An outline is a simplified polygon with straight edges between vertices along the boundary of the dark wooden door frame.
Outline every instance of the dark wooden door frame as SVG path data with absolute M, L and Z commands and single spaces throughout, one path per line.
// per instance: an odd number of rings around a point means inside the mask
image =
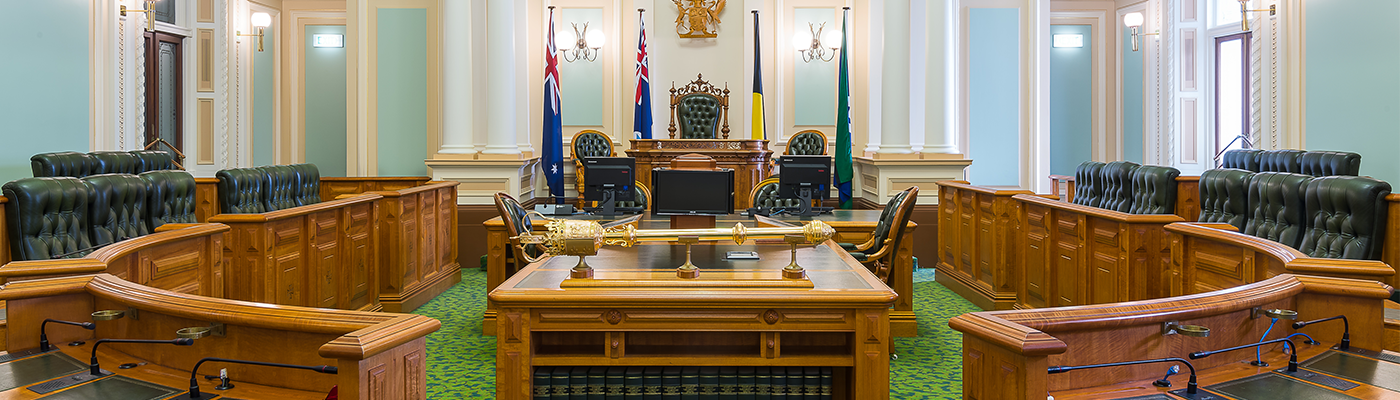
M 146 78 L 146 134 L 143 143 L 150 143 L 160 137 L 158 115 L 159 117 L 159 59 L 160 43 L 174 43 L 176 76 L 174 80 L 175 84 L 175 96 L 174 103 L 176 108 L 175 135 L 175 141 L 171 144 L 184 152 L 183 115 L 183 52 L 182 43 L 185 37 L 164 32 L 149 32 L 144 33 L 146 48 L 146 63 L 145 68 Z

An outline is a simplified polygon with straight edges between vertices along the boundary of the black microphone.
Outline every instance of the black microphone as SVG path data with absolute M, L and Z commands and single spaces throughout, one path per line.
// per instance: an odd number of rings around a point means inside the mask
M 1080 369 L 1087 369 L 1105 367 L 1122 366 L 1166 362 L 1179 362 L 1186 365 L 1190 371 L 1188 386 L 1186 390 L 1187 394 L 1197 394 L 1197 376 L 1193 365 L 1188 361 L 1184 359 L 1176 357 L 1167 358 L 1144 360 L 1075 366 L 1053 366 L 1048 368 L 1048 373 L 1053 374 L 1062 373 Z
M 1350 342 L 1349 337 L 1349 324 L 1345 315 L 1340 315 L 1332 317 L 1308 321 L 1298 322 L 1294 322 L 1291 327 L 1295 330 L 1311 324 L 1338 319 L 1342 319 L 1344 326 L 1344 332 L 1341 340 L 1338 346 L 1338 349 L 1343 350 L 1348 350 Z
M 51 319 L 45 319 L 41 324 L 41 333 L 39 347 L 39 352 L 46 352 L 50 350 L 50 345 L 46 335 L 46 324 L 50 322 L 75 326 L 78 326 L 88 330 L 95 330 L 96 326 L 93 322 L 76 322 Z
M 222 362 L 253 365 L 297 369 L 304 369 L 326 374 L 338 374 L 338 368 L 334 366 L 324 365 L 309 366 L 305 365 L 286 364 L 256 361 L 231 359 L 212 357 L 207 357 L 199 360 L 195 365 L 191 372 L 190 387 L 187 397 L 181 397 L 177 399 L 197 399 L 202 398 L 199 388 L 197 379 L 199 366 L 207 361 Z
M 1171 376 L 1179 373 L 1179 365 L 1173 365 L 1168 371 L 1166 375 L 1162 379 L 1154 381 L 1153 385 L 1159 387 L 1171 387 L 1172 383 L 1167 379 Z
M 1298 368 L 1298 364 L 1297 357 L 1298 349 L 1290 339 L 1282 338 L 1262 342 L 1244 345 L 1223 349 L 1211 351 L 1203 351 L 1190 353 L 1189 358 L 1196 359 L 1207 357 L 1214 354 L 1242 349 L 1258 347 L 1267 344 L 1282 342 L 1286 343 L 1287 347 L 1291 349 L 1289 364 L 1287 372 L 1297 372 Z
M 171 344 L 179 346 L 189 346 L 193 344 L 195 340 L 188 338 L 177 338 L 179 339 L 163 340 L 129 339 L 101 339 L 96 341 L 93 346 L 90 362 L 90 374 L 94 376 L 102 376 L 101 370 L 96 356 L 97 350 L 100 345 L 104 343 L 134 343 L 157 344 Z

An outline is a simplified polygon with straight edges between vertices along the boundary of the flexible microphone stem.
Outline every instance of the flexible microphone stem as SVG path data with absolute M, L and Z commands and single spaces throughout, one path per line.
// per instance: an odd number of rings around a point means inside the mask
M 1292 350 L 1289 354 L 1290 356 L 1288 372 L 1296 372 L 1298 368 L 1297 354 L 1298 350 L 1292 341 L 1286 338 L 1281 338 L 1257 343 L 1238 346 L 1219 350 L 1195 352 L 1189 354 L 1189 358 L 1195 360 L 1219 353 L 1249 348 L 1257 347 L 1268 344 L 1283 342 L 1288 348 Z
M 76 322 L 51 319 L 45 319 L 41 324 L 41 333 L 39 347 L 39 352 L 46 352 L 50 350 L 50 345 L 46 335 L 46 324 L 50 322 L 75 326 L 78 326 L 88 330 L 95 330 L 96 326 L 93 322 Z
M 1345 315 L 1336 316 L 1320 319 L 1308 321 L 1296 322 L 1292 324 L 1293 329 L 1298 329 L 1311 324 L 1328 321 L 1339 319 L 1341 319 L 1344 325 L 1344 332 L 1341 340 L 1338 346 L 1338 349 L 1343 350 L 1348 350 L 1350 345 L 1349 334 L 1349 323 Z
M 1074 366 L 1053 366 L 1048 368 L 1047 372 L 1051 374 L 1062 373 L 1080 369 L 1088 369 L 1106 367 L 1123 366 L 1153 363 L 1174 362 L 1178 362 L 1186 365 L 1190 372 L 1188 384 L 1186 391 L 1187 394 L 1197 394 L 1197 376 L 1193 365 L 1185 359 L 1175 357 L 1167 358 L 1144 360 L 1109 363 Z
M 129 339 L 101 339 L 96 341 L 93 346 L 90 362 L 90 374 L 96 376 L 101 376 L 101 370 L 96 356 L 98 347 L 104 343 L 131 343 L 154 344 L 170 344 L 180 346 L 189 346 L 193 344 L 195 340 L 188 338 L 177 338 L 179 339 L 163 340 Z
M 195 399 L 202 398 L 197 379 L 199 367 L 206 361 L 221 362 L 263 366 L 284 368 L 309 370 L 326 374 L 338 374 L 338 368 L 334 366 L 324 365 L 320 365 L 312 366 L 276 363 L 246 360 L 231 359 L 212 357 L 207 357 L 199 360 L 195 365 L 191 372 L 190 385 L 188 396 L 189 399 Z

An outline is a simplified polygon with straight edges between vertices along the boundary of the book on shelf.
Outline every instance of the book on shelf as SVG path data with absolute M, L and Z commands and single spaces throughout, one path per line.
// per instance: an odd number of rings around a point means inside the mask
M 755 367 L 749 366 L 737 367 L 737 380 L 735 400 L 755 400 Z
M 625 373 L 626 367 L 620 366 L 611 366 L 607 368 L 605 375 L 606 400 L 625 400 Z
M 771 367 L 763 366 L 755 367 L 754 378 L 754 400 L 772 400 L 771 377 Z
M 606 378 L 608 366 L 593 366 L 588 368 L 587 379 L 587 400 L 606 400 Z
M 569 377 L 572 367 L 559 366 L 561 367 L 554 367 L 552 371 L 551 382 L 551 400 L 570 400 L 570 381 Z
M 688 367 L 683 367 L 681 377 L 681 400 L 700 400 L 699 376 L 700 372 L 700 367 L 690 366 Z
M 729 366 L 719 367 L 719 388 L 717 398 L 719 400 L 736 400 L 737 392 L 737 367 Z
M 681 400 L 681 382 L 682 368 L 675 366 L 669 366 L 663 368 L 662 379 L 662 400 Z
M 626 368 L 624 379 L 625 392 L 624 399 L 629 400 L 643 400 L 644 394 L 644 382 L 643 380 L 645 368 L 640 366 L 632 366 Z
M 588 397 L 588 372 L 591 367 L 581 366 L 575 366 L 570 370 L 569 383 L 569 400 L 590 400 Z
M 777 367 L 771 367 L 771 384 L 770 386 L 771 400 L 788 400 L 787 391 L 787 367 L 775 366 Z
M 831 400 L 832 396 L 832 367 L 820 367 L 820 400 Z
M 699 378 L 700 386 L 700 391 L 699 400 L 719 400 L 718 392 L 719 388 L 719 367 L 711 366 L 705 366 L 700 368 Z
M 534 369 L 533 382 L 533 400 L 550 400 L 551 396 L 551 384 L 552 368 L 548 367 L 538 367 Z
M 810 366 L 802 367 L 803 373 L 803 400 L 818 400 L 820 397 L 820 390 L 821 380 L 820 367 Z
M 650 367 L 645 367 L 643 377 L 643 383 L 644 387 L 643 400 L 662 400 L 663 393 L 662 384 L 663 367 L 655 366 Z

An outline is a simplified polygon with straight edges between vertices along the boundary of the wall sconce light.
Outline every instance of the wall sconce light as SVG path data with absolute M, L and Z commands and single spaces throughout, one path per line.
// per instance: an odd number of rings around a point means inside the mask
M 590 62 L 594 61 L 605 42 L 605 34 L 599 29 L 589 29 L 589 23 L 585 22 L 581 29 L 576 23 L 572 23 L 573 33 L 566 30 L 556 31 L 555 43 L 575 43 L 567 47 L 561 47 L 557 50 L 563 53 L 564 61 L 573 62 L 582 59 Z
M 1156 35 L 1160 35 L 1160 32 L 1148 33 L 1140 33 L 1139 28 L 1144 22 L 1143 14 L 1136 12 L 1124 14 L 1123 20 L 1125 25 L 1131 28 L 1131 40 L 1133 52 L 1139 51 L 1140 47 L 1139 42 L 1139 36 Z
M 1268 9 L 1248 9 L 1248 0 L 1239 0 L 1241 13 L 1242 27 L 1242 31 L 1246 32 L 1250 31 L 1249 22 L 1249 12 L 1269 12 L 1269 16 L 1274 16 L 1277 12 L 1276 5 L 1271 4 Z
M 825 22 L 819 25 L 809 23 L 809 29 L 796 31 L 793 38 L 793 45 L 802 57 L 804 62 L 810 62 L 815 59 L 825 62 L 830 62 L 835 56 L 841 45 L 841 33 L 837 31 L 824 32 Z
M 264 35 L 264 28 L 270 26 L 272 19 L 268 13 L 260 12 L 251 14 L 250 18 L 250 22 L 257 30 L 257 34 L 241 34 L 241 31 L 236 31 L 236 36 L 257 37 L 257 51 L 260 52 L 264 51 L 263 41 Z
M 147 18 L 146 20 L 147 24 L 146 31 L 154 32 L 155 21 L 154 16 L 154 3 L 158 0 L 144 0 L 145 8 L 142 10 L 128 9 L 125 5 L 121 5 L 119 11 L 120 16 L 126 17 L 128 12 L 135 13 L 146 13 Z

